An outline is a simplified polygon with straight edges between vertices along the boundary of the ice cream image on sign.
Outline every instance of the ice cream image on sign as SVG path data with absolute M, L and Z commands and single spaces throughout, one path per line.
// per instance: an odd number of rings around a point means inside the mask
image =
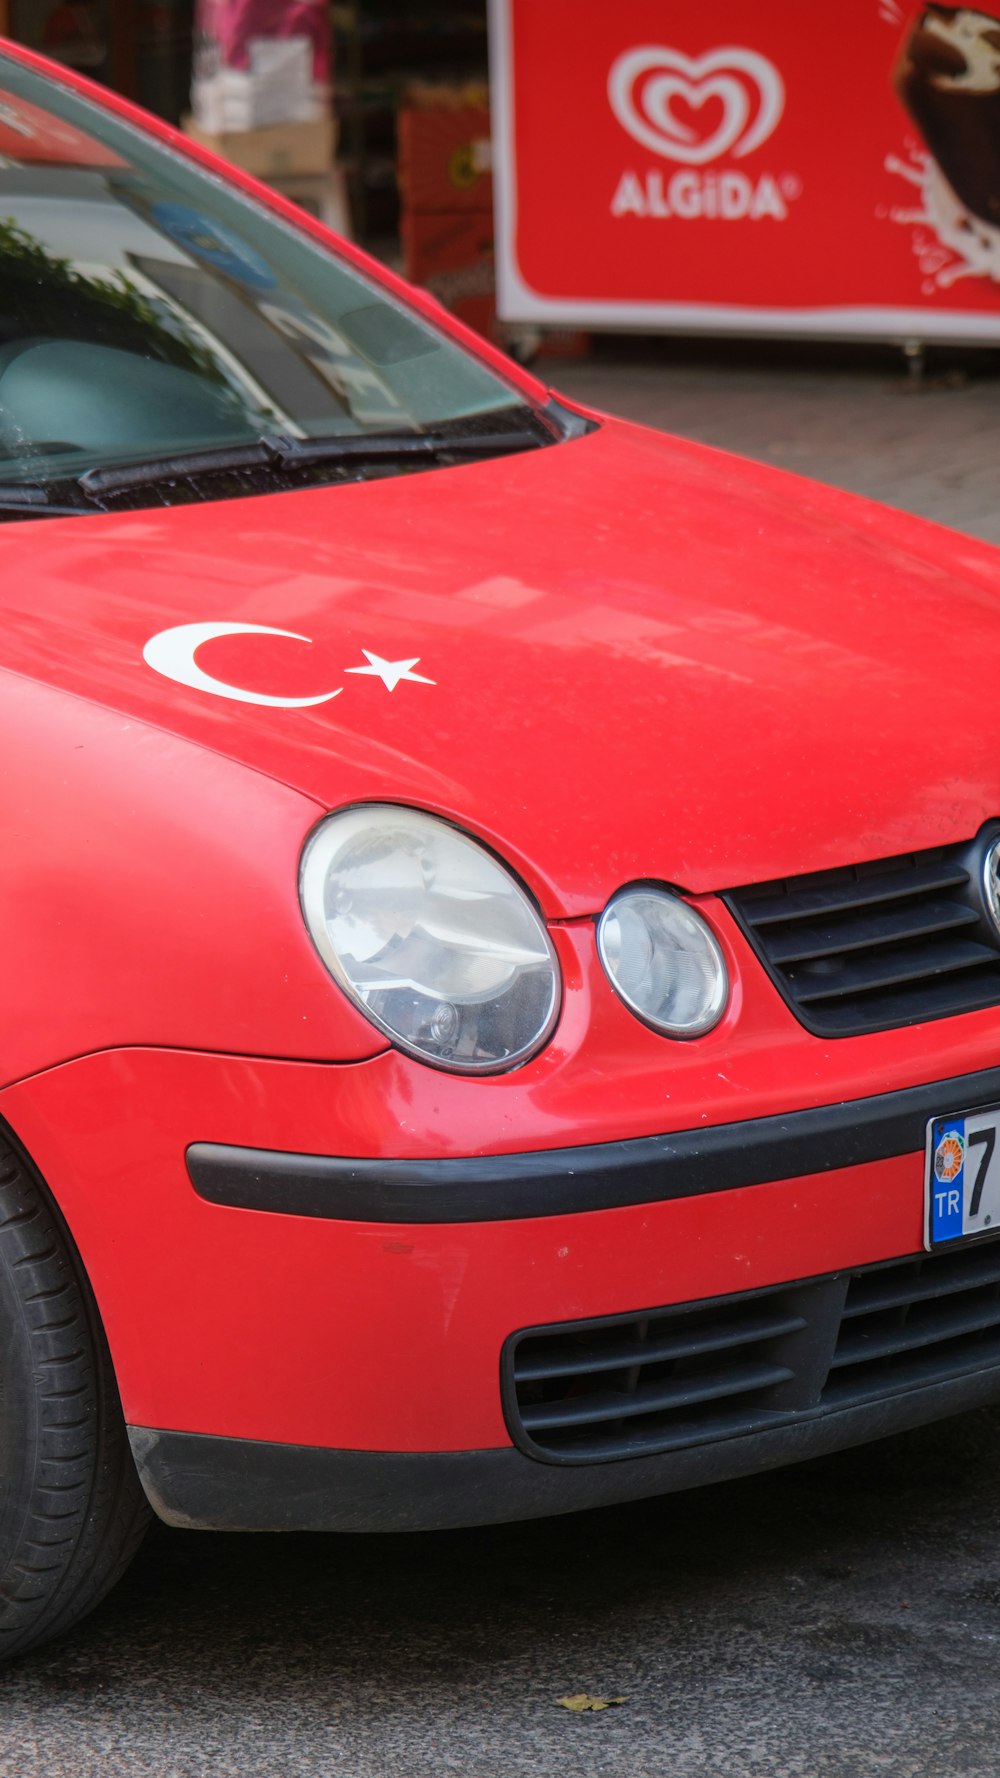
M 937 246 L 919 238 L 915 243 L 923 270 L 937 287 L 946 288 L 964 276 L 986 276 L 1000 282 L 1000 18 L 977 10 L 930 5 L 921 12 L 907 30 L 893 74 L 894 87 L 929 150 L 915 155 L 910 163 L 890 155 L 885 166 L 920 188 L 921 209 L 892 211 L 894 222 L 924 225 L 934 233 Z

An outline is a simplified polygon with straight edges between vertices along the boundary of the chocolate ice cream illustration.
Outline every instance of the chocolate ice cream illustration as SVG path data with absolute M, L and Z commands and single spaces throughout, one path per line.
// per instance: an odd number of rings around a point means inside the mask
M 930 5 L 919 15 L 906 35 L 894 74 L 894 87 L 959 201 L 977 218 L 1000 227 L 1000 18 L 976 10 Z
M 925 277 L 925 292 L 951 286 L 959 279 L 977 275 L 1000 283 L 1000 17 L 977 10 L 932 4 L 920 10 L 905 33 L 893 73 L 893 85 L 926 146 L 907 162 L 891 154 L 885 165 L 920 190 L 921 208 L 891 212 L 895 222 L 922 225 L 914 238 L 914 248 Z

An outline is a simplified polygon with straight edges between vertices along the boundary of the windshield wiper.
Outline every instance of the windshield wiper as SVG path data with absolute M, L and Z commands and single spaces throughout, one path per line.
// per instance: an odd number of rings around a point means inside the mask
M 88 470 L 75 477 L 60 477 L 49 483 L 0 483 L 0 516 L 23 517 L 75 516 L 96 510 L 109 510 L 104 501 L 181 482 L 195 488 L 199 481 L 232 472 L 272 472 L 285 489 L 303 485 L 296 472 L 325 464 L 340 466 L 350 479 L 391 464 L 450 464 L 526 451 L 590 432 L 595 423 L 566 409 L 553 399 L 543 409 L 517 408 L 494 415 L 468 416 L 431 431 L 331 435 L 313 438 L 293 438 L 280 433 L 266 434 L 244 443 L 186 451 Z
M 23 517 L 79 516 L 87 513 L 89 509 L 86 504 L 53 497 L 49 490 L 43 486 L 32 484 L 13 483 L 0 485 L 0 513 Z
M 509 430 L 408 433 L 355 434 L 297 439 L 275 433 L 245 444 L 178 453 L 136 462 L 88 470 L 76 479 L 76 485 L 88 498 L 99 501 L 106 495 L 147 488 L 177 479 L 194 480 L 200 476 L 265 467 L 284 471 L 327 463 L 363 468 L 396 462 L 490 457 L 540 446 L 555 440 L 538 426 L 524 425 Z

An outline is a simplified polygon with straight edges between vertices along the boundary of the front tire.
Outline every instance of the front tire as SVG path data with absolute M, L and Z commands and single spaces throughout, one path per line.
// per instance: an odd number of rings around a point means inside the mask
M 31 1165 L 0 1134 L 0 1663 L 66 1630 L 92 1609 L 120 1576 L 138 1545 L 150 1516 L 131 1458 L 109 1352 L 94 1302 L 68 1233 Z

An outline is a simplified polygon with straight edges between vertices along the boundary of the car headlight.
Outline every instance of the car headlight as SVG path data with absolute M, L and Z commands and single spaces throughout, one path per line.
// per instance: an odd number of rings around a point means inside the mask
M 487 850 L 442 820 L 403 806 L 371 805 L 341 811 L 327 818 L 311 835 L 301 860 L 300 895 L 306 924 L 324 963 L 358 1008 L 400 1048 L 440 1067 L 466 1073 L 497 1072 L 514 1067 L 538 1050 L 554 1028 L 559 1006 L 559 968 L 546 928 L 525 891 Z
M 625 889 L 614 897 L 599 920 L 597 936 L 600 958 L 613 987 L 634 1013 L 661 1032 L 679 1038 L 699 1036 L 711 1029 L 723 1015 L 728 997 L 728 977 L 722 951 L 706 923 L 689 905 L 665 889 L 644 886 Z

